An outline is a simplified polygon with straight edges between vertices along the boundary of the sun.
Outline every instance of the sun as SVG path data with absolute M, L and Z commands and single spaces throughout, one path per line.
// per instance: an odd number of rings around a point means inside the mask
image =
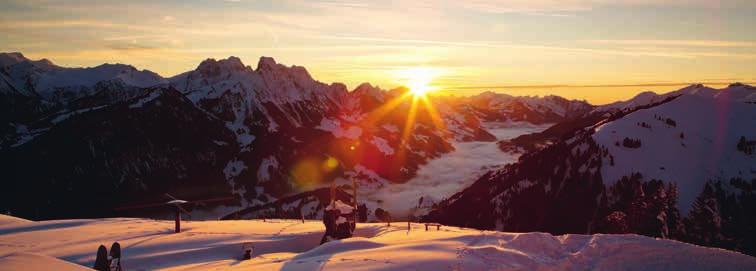
M 416 96 L 423 96 L 427 94 L 428 92 L 432 90 L 432 88 L 426 84 L 420 83 L 418 84 L 412 84 L 412 85 L 407 88 L 409 88 L 411 93 Z
M 399 75 L 400 79 L 413 95 L 422 97 L 431 92 L 438 89 L 437 87 L 432 85 L 433 79 L 437 76 L 437 72 L 433 69 L 422 67 L 415 67 L 399 71 Z

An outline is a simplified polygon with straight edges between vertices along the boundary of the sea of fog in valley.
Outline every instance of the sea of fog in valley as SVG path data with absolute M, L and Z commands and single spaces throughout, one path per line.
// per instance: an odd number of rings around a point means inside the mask
M 419 168 L 416 176 L 404 184 L 396 184 L 374 189 L 360 189 L 359 195 L 361 203 L 366 203 L 369 209 L 381 208 L 390 212 L 395 219 L 405 217 L 410 214 L 415 215 L 421 215 L 427 212 L 432 204 L 453 195 L 471 184 L 486 172 L 517 161 L 519 153 L 502 152 L 497 146 L 497 141 L 506 139 L 514 138 L 521 135 L 539 132 L 544 130 L 551 125 L 537 125 L 520 122 L 490 122 L 484 124 L 487 130 L 497 137 L 496 141 L 490 142 L 453 142 L 455 150 L 429 162 Z M 421 196 L 424 203 L 419 204 Z

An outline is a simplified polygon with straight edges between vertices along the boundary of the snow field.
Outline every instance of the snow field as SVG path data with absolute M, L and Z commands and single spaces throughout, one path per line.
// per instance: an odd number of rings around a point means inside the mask
M 749 156 L 735 150 L 739 137 L 756 138 L 756 107 L 742 102 L 687 94 L 663 105 L 634 112 L 620 119 L 598 127 L 593 137 L 599 144 L 608 148 L 609 152 L 614 158 L 615 165 L 611 166 L 605 159 L 601 174 L 605 183 L 610 186 L 622 177 L 640 171 L 646 180 L 656 179 L 676 183 L 679 191 L 679 209 L 685 213 L 689 211 L 693 202 L 702 190 L 705 183 L 710 180 L 722 180 L 729 183 L 730 178 L 738 177 L 748 181 L 756 177 L 756 156 Z M 639 148 L 628 148 L 621 145 L 624 138 L 639 139 L 643 145 Z M 674 120 L 676 124 L 672 126 L 657 118 Z M 646 123 L 649 127 L 641 127 L 637 123 Z
M 19 222 L 0 225 L 0 270 L 49 270 L 52 265 L 57 270 L 87 270 L 67 262 L 88 266 L 93 264 L 97 246 L 119 240 L 123 249 L 123 265 L 129 270 L 436 270 L 581 270 L 589 269 L 610 270 L 745 270 L 756 268 L 756 258 L 725 250 L 700 247 L 675 241 L 661 240 L 635 235 L 567 235 L 555 236 L 544 233 L 507 233 L 448 227 L 426 231 L 424 225 L 415 222 L 408 233 L 406 222 L 397 222 L 388 227 L 382 223 L 357 224 L 356 237 L 317 246 L 325 228 L 320 221 L 279 220 L 211 221 L 185 221 L 182 233 L 172 234 L 173 221 L 123 218 Z M 245 242 L 252 242 L 254 246 L 253 259 L 241 262 L 242 247 Z

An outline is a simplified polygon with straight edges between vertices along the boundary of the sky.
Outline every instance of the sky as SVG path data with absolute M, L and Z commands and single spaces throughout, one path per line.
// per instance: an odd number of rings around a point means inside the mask
M 127 63 L 168 77 L 193 69 L 204 59 L 237 56 L 254 68 L 260 56 L 272 56 L 281 64 L 305 66 L 315 79 L 325 82 L 342 82 L 352 89 L 362 82 L 370 82 L 387 89 L 411 83 L 413 71 L 420 71 L 440 93 L 466 95 L 488 90 L 523 95 L 554 94 L 601 103 L 629 97 L 642 90 L 672 90 L 688 83 L 702 82 L 714 85 L 738 81 L 756 83 L 756 1 L 750 0 L 478 0 L 460 1 L 430 0 L 396 1 L 309 0 L 145 1 L 76 1 L 3 0 L 0 4 L 0 52 L 21 52 L 31 59 L 47 58 L 61 66 L 94 66 L 104 63 Z

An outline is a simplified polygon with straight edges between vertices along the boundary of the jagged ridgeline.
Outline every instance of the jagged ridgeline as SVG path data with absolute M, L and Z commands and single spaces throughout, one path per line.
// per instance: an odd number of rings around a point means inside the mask
M 0 173 L 5 185 L 1 192 L 0 211 L 32 219 L 142 215 L 146 213 L 117 213 L 113 208 L 165 201 L 164 193 L 187 199 L 234 195 L 229 212 L 244 206 L 261 206 L 301 191 L 314 189 L 340 179 L 359 178 L 361 183 L 402 183 L 414 176 L 419 166 L 453 149 L 451 141 L 491 141 L 496 139 L 480 125 L 490 120 L 557 122 L 591 110 L 593 106 L 581 101 L 571 101 L 556 97 L 535 98 L 490 94 L 469 98 L 431 98 L 442 119 L 441 128 L 425 110 L 419 110 L 407 138 L 402 139 L 411 102 L 391 103 L 405 94 L 406 89 L 384 90 L 366 83 L 349 92 L 342 83 L 325 84 L 313 79 L 304 67 L 281 65 L 271 58 L 262 57 L 254 69 L 237 58 L 205 60 L 194 70 L 168 78 L 124 64 L 106 64 L 89 68 L 60 67 L 47 60 L 29 60 L 18 52 L 0 55 Z M 495 99 L 497 103 L 483 103 L 488 99 Z
M 721 247 L 756 255 L 756 239 L 753 231 L 756 207 L 753 189 L 756 184 L 756 156 L 747 151 L 748 143 L 756 137 L 756 88 L 741 84 L 734 84 L 721 90 L 695 85 L 664 95 L 641 94 L 633 100 L 600 107 L 581 118 L 560 123 L 541 133 L 524 136 L 499 143 L 505 149 L 523 147 L 534 151 L 520 157 L 519 162 L 483 176 L 470 187 L 442 202 L 424 220 L 454 225 L 519 232 L 541 231 L 555 233 L 634 233 L 663 238 L 671 238 L 703 245 Z

